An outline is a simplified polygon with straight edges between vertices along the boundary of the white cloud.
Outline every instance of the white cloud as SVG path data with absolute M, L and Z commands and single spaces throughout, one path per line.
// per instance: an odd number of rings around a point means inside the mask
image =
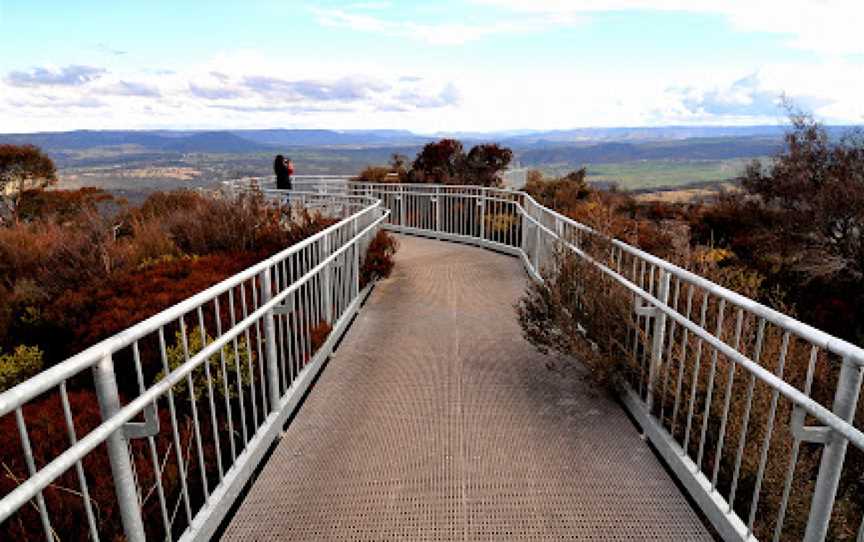
M 27 71 L 11 71 L 5 78 L 6 83 L 14 87 L 77 86 L 84 85 L 101 77 L 106 73 L 105 69 L 90 66 L 76 65 L 70 65 L 61 68 L 51 67 L 37 67 Z
M 133 128 L 403 128 L 420 132 L 528 129 L 563 129 L 584 126 L 624 126 L 670 124 L 750 124 L 779 122 L 785 115 L 774 103 L 782 92 L 823 119 L 835 123 L 864 122 L 864 66 L 847 59 L 819 62 L 744 66 L 737 65 L 652 66 L 650 70 L 563 70 L 558 67 L 491 65 L 481 70 L 466 70 L 458 64 L 435 68 L 412 61 L 379 63 L 377 59 L 323 62 L 313 57 L 287 58 L 254 51 L 220 53 L 194 66 L 159 71 L 159 66 L 100 74 L 100 78 L 77 85 L 13 86 L 0 74 L 0 124 L 6 132 L 78 129 Z M 110 94 L 105 89 L 124 90 Z
M 864 3 L 860 0 L 530 0 L 471 0 L 474 4 L 505 8 L 516 13 L 563 17 L 585 16 L 598 12 L 639 10 L 714 14 L 726 17 L 736 30 L 773 33 L 789 36 L 788 44 L 793 47 L 829 54 L 864 54 L 864 43 L 861 39 L 861 30 L 864 26 Z
M 0 82 L 0 123 L 5 131 L 32 131 L 80 128 L 121 128 L 167 126 L 222 127 L 295 126 L 299 123 L 339 123 L 357 127 L 355 119 L 385 112 L 439 111 L 459 106 L 460 91 L 454 81 L 426 74 L 422 78 L 409 71 L 402 78 L 389 67 L 324 64 L 309 59 L 306 63 L 292 62 L 290 72 L 285 70 L 285 60 L 251 52 L 221 54 L 202 64 L 186 70 L 160 71 L 151 69 L 109 74 L 98 68 L 66 70 L 34 69 L 23 76 L 7 77 Z M 83 80 L 95 73 L 100 74 L 97 79 Z

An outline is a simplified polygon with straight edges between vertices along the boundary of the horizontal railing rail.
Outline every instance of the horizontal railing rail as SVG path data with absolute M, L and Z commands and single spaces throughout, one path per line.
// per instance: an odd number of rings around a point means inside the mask
M 864 436 L 858 399 L 864 376 L 864 350 L 701 277 L 540 205 L 527 193 L 507 189 L 466 186 L 346 182 L 348 193 L 379 198 L 390 211 L 386 227 L 391 230 L 474 244 L 520 256 L 529 274 L 539 280 L 554 267 L 561 252 L 573 254 L 600 272 L 632 299 L 626 336 L 614 338 L 628 364 L 623 401 L 723 538 L 729 540 L 755 540 L 757 528 L 764 539 L 785 540 L 790 502 L 805 500 L 810 509 L 802 537 L 806 540 L 825 540 L 842 479 L 851 484 L 854 474 L 844 467 L 848 443 L 864 451 Z M 803 447 L 822 446 L 814 483 L 801 486 L 806 494 L 793 494 L 795 476 L 808 476 L 800 462 Z M 858 538 L 864 542 L 864 520 L 857 518 Z M 808 416 L 821 426 L 804 425 Z M 303 188 L 315 191 L 314 180 Z
M 200 540 L 209 539 L 301 397 L 365 294 L 359 280 L 359 262 L 377 228 L 477 245 L 517 256 L 533 278 L 543 281 L 568 254 L 600 274 L 583 280 L 604 281 L 601 289 L 609 300 L 625 299 L 627 314 L 612 314 L 620 324 L 607 339 L 622 360 L 623 402 L 705 515 L 725 540 L 788 539 L 825 540 L 837 511 L 838 494 L 847 499 L 855 484 L 846 449 L 864 450 L 859 399 L 864 373 L 864 350 L 542 206 L 526 192 L 471 186 L 358 183 L 344 176 L 309 176 L 294 178 L 294 192 L 276 191 L 270 178 L 243 179 L 224 184 L 228 192 L 255 190 L 280 203 L 318 209 L 340 220 L 336 225 L 0 394 L 0 419 L 13 416 L 23 454 L 20 482 L 0 499 L 0 519 L 15 532 L 13 522 L 41 522 L 46 538 L 57 539 L 50 513 L 52 505 L 70 506 L 57 495 L 74 493 L 91 538 L 98 540 L 107 515 L 119 515 L 127 539 L 155 538 Z M 38 409 L 55 408 L 66 424 L 66 446 L 49 457 L 29 438 L 28 421 Z M 75 416 L 82 391 L 97 397 L 100 422 L 82 429 Z M 94 481 L 103 455 L 111 472 L 107 498 Z M 864 542 L 864 521 L 857 517 L 853 531 Z M 790 518 L 789 509 L 808 509 L 807 518 Z
M 206 540 L 210 539 L 354 315 L 369 286 L 361 285 L 361 266 L 369 243 L 388 215 L 379 200 L 361 196 L 264 192 L 266 198 L 312 206 L 340 220 L 335 224 L 233 276 L 101 342 L 0 394 L 0 422 L 13 415 L 22 452 L 21 464 L 4 465 L 7 477 L 15 476 L 16 484 L 0 496 L 0 533 L 11 538 L 32 536 L 31 526 L 40 525 L 46 539 L 99 538 Z M 51 412 L 61 406 L 66 435 L 46 434 L 37 420 Z M 99 410 L 97 423 L 85 417 L 94 407 Z M 5 446 L 14 446 L 14 435 L 9 435 Z

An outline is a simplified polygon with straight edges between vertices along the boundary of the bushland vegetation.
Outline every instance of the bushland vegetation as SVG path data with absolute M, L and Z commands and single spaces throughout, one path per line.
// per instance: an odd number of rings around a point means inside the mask
M 426 144 L 409 166 L 407 158 L 397 154 L 392 155 L 389 166 L 370 166 L 363 170 L 354 180 L 360 182 L 380 183 L 387 182 L 426 183 L 460 185 L 501 186 L 500 174 L 508 165 L 513 157 L 513 151 L 497 144 L 480 144 L 473 147 L 466 153 L 461 142 L 454 139 L 443 139 L 437 142 Z
M 259 192 L 230 197 L 183 190 L 153 194 L 137 207 L 99 190 L 51 191 L 36 189 L 17 194 L 15 219 L 0 225 L 0 393 L 87 347 L 161 311 L 334 224 L 336 220 L 302 209 L 289 209 L 266 201 Z M 255 427 L 254 409 L 264 410 L 263 395 L 241 396 L 238 390 L 260 384 L 260 338 L 254 331 L 230 343 L 190 375 L 190 379 L 173 387 L 175 419 L 162 397 L 158 414 L 161 429 L 149 446 L 147 438 L 130 441 L 148 537 L 166 538 L 162 523 L 163 496 L 156 491 L 157 474 L 164 490 L 164 500 L 175 537 L 185 526 L 184 499 L 194 510 L 204 502 L 207 482 L 211 489 L 219 479 L 218 460 L 231 462 L 227 442 L 244 444 L 247 423 Z M 224 299 L 222 307 L 187 328 L 165 327 L 166 366 L 162 365 L 155 336 L 140 340 L 141 373 L 136 374 L 131 348 L 117 353 L 114 361 L 122 403 L 138 394 L 142 382 L 156 382 L 212 341 L 219 326 L 243 318 L 241 303 L 254 303 L 254 293 L 248 288 L 235 294 L 236 307 Z M 86 371 L 66 382 L 63 395 L 54 391 L 30 400 L 22 409 L 37 468 L 46 465 L 71 445 L 64 414 L 68 410 L 79 439 L 102 422 L 90 375 Z M 82 490 L 74 468 L 42 491 L 55 533 L 62 539 L 83 540 L 89 537 Z M 107 455 L 102 445 L 82 459 L 96 526 L 102 539 L 121 539 L 122 532 Z M 0 496 L 6 495 L 28 478 L 28 469 L 20 443 L 15 415 L 0 416 L 0 431 L 11 439 L 8 446 L 0 447 Z M 295 353 L 296 371 L 309 361 L 331 333 L 329 324 L 298 303 L 284 325 L 300 326 L 308 338 L 302 352 Z M 366 281 L 387 275 L 393 267 L 394 241 L 384 233 L 373 239 L 359 272 Z M 36 505 L 24 507 L 0 527 L 0 539 L 20 540 L 44 537 Z M 193 423 L 195 408 L 208 413 L 206 391 L 212 377 L 216 407 L 211 417 L 202 414 L 200 426 Z M 205 460 L 203 468 L 194 458 L 198 447 Z M 222 435 L 222 448 L 214 447 L 215 435 Z M 232 417 L 237 425 L 231 432 L 227 420 Z M 184 469 L 187 488 L 180 483 Z M 170 430 L 176 421 L 176 437 Z
M 610 237 L 623 240 L 751 298 L 857 344 L 864 343 L 861 322 L 864 205 L 864 138 L 854 132 L 839 140 L 829 140 L 823 127 L 806 115 L 795 114 L 782 151 L 768 161 L 753 161 L 740 178 L 743 189 L 711 204 L 639 203 L 621 192 L 595 190 L 584 183 L 584 170 L 553 181 L 531 173 L 526 190 L 542 203 L 592 227 L 604 235 L 582 238 L 582 249 L 600 261 L 609 262 Z M 750 383 L 749 375 L 723 356 L 685 334 L 680 326 L 669 325 L 663 349 L 665 362 L 655 385 L 653 413 L 710 477 L 725 498 L 735 485 L 734 509 L 747 522 L 753 513 L 755 535 L 761 539 L 802 539 L 823 447 L 798 443 L 791 433 L 791 402 L 775 399 L 768 385 Z M 634 314 L 634 296 L 586 261 L 559 246 L 552 265 L 543 270 L 544 282 L 531 284 L 516 308 L 525 337 L 542 351 L 560 351 L 585 365 L 595 380 L 612 384 L 626 382 L 646 397 L 646 364 L 652 338 L 650 326 Z M 669 306 L 699 324 L 701 309 L 703 327 L 824 405 L 832 405 L 840 360 L 768 324 L 758 345 L 759 320 L 740 316 L 728 306 L 725 319 L 718 299 L 700 295 L 688 301 L 686 285 L 670 297 Z M 855 474 L 864 471 L 864 453 L 850 446 L 832 518 L 830 540 L 854 540 L 864 512 L 864 480 Z M 859 401 L 854 426 L 864 428 L 864 402 Z M 785 491 L 784 481 L 795 463 L 790 491 Z M 734 466 L 737 448 L 743 452 L 740 467 Z M 783 521 L 775 521 L 785 502 Z M 757 509 L 752 506 L 754 492 L 759 498 Z

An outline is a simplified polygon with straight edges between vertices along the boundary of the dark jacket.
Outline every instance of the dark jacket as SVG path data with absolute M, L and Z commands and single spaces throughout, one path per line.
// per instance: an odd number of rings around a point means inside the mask
M 276 178 L 276 185 L 277 189 L 288 190 L 292 189 L 291 176 L 284 160 L 277 160 L 274 164 L 274 171 Z

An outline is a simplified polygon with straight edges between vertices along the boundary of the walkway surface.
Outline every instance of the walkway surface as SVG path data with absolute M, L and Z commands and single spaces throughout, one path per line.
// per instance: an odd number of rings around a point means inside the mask
M 547 370 L 544 359 L 522 338 L 513 307 L 525 286 L 526 276 L 517 259 L 476 248 L 403 236 L 393 276 L 379 283 L 270 458 L 224 534 L 226 540 L 713 540 L 619 405 L 572 373 Z

